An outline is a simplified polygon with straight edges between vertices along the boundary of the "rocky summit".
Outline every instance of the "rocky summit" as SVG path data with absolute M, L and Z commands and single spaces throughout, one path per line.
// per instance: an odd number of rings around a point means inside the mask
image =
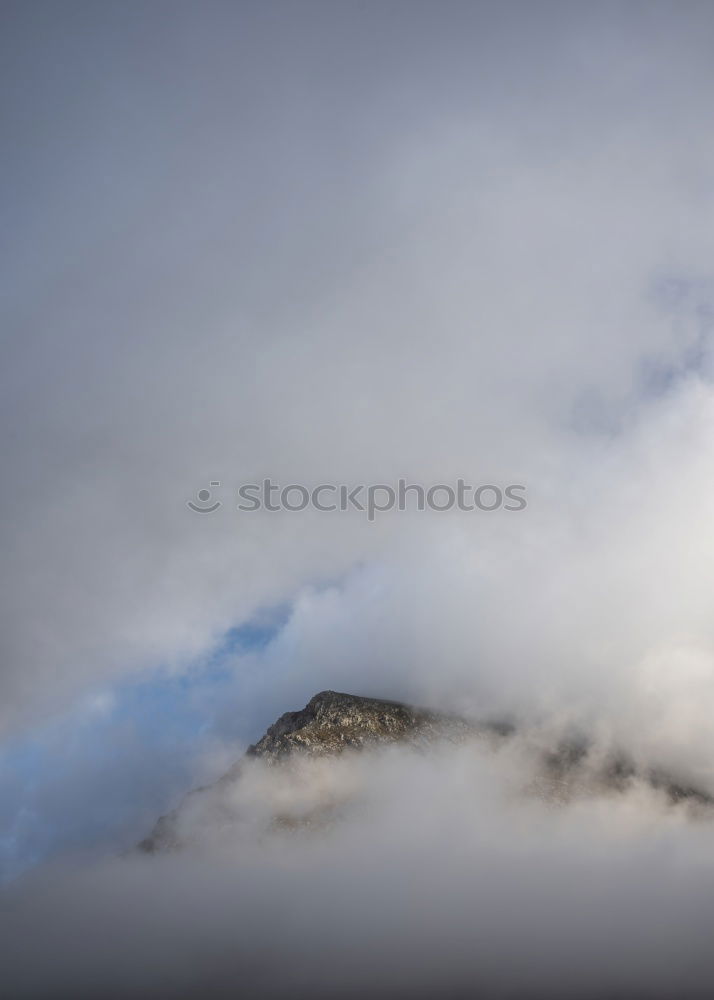
M 659 768 L 637 765 L 621 751 L 603 751 L 581 737 L 559 738 L 553 745 L 530 740 L 528 734 L 507 723 L 470 721 L 460 717 L 392 701 L 325 690 L 315 695 L 302 710 L 284 713 L 226 774 L 214 784 L 191 791 L 175 810 L 159 819 L 150 835 L 138 845 L 140 850 L 150 853 L 176 849 L 187 842 L 186 829 L 200 827 L 208 813 L 221 825 L 235 823 L 236 815 L 225 802 L 241 798 L 234 790 L 243 786 L 247 767 L 254 762 L 294 784 L 304 780 L 295 769 L 327 757 L 398 744 L 423 753 L 440 745 L 479 742 L 483 748 L 497 749 L 511 737 L 520 736 L 533 762 L 533 780 L 524 790 L 552 803 L 564 803 L 583 794 L 624 792 L 637 781 L 664 794 L 673 804 L 682 803 L 709 811 L 714 809 L 714 798 L 706 791 Z M 283 826 L 302 824 L 274 813 L 272 820 L 280 820 Z M 311 816 L 326 812 L 322 806 L 312 809 Z
M 270 727 L 262 738 L 248 749 L 247 756 L 262 758 L 269 763 L 277 762 L 294 753 L 320 756 L 338 753 L 346 749 L 399 742 L 414 746 L 424 746 L 439 740 L 461 741 L 481 731 L 476 726 L 458 717 L 412 707 L 402 703 L 323 690 L 312 698 L 302 711 L 285 713 Z
M 213 785 L 196 789 L 188 794 L 178 808 L 158 820 L 149 836 L 138 845 L 141 851 L 152 853 L 176 849 L 185 841 L 180 832 L 182 820 L 199 802 L 203 808 L 213 799 L 220 799 L 220 793 L 243 776 L 246 762 L 257 761 L 272 768 L 292 762 L 333 756 L 347 752 L 399 744 L 418 750 L 425 750 L 443 742 L 460 743 L 470 739 L 500 739 L 507 731 L 507 727 L 492 723 L 476 724 L 454 715 L 418 708 L 399 702 L 348 694 L 328 690 L 316 694 L 302 710 L 284 713 L 228 772 Z

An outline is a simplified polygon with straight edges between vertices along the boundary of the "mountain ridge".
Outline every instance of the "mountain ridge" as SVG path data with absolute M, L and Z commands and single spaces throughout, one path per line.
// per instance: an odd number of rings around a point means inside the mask
M 457 715 L 414 706 L 403 702 L 328 690 L 315 694 L 302 709 L 282 714 L 226 773 L 214 783 L 189 791 L 177 808 L 159 818 L 148 836 L 136 846 L 141 852 L 154 853 L 178 849 L 183 844 L 178 830 L 182 811 L 202 797 L 240 780 L 247 761 L 259 761 L 270 768 L 278 768 L 291 760 L 327 758 L 346 753 L 399 744 L 416 751 L 426 751 L 446 742 L 456 745 L 478 740 L 496 748 L 519 731 L 516 726 L 504 721 L 473 721 Z M 554 746 L 534 746 L 538 776 L 529 791 L 549 801 L 562 803 L 585 791 L 623 792 L 637 780 L 664 794 L 672 804 L 682 803 L 708 809 L 714 808 L 714 796 L 694 784 L 680 780 L 661 767 L 638 767 L 626 753 L 613 751 L 590 758 L 592 745 L 582 736 L 558 739 Z

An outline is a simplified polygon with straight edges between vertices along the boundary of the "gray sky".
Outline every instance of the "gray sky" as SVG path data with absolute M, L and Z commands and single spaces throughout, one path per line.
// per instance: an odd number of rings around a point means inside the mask
M 707 270 L 711 257 L 710 12 L 706 4 L 450 4 L 50 4 L 6 5 L 2 92 L 5 147 L 4 446 L 5 450 L 2 724 L 10 730 L 62 710 L 90 686 L 161 663 L 184 664 L 261 607 L 293 599 L 304 584 L 341 577 L 357 564 L 422 558 L 425 573 L 442 530 L 476 551 L 543 535 L 542 517 L 563 524 L 589 513 L 605 535 L 609 526 L 587 476 L 603 481 L 608 461 L 622 462 L 618 476 L 650 475 L 629 452 L 668 409 L 708 403 Z M 283 482 L 395 480 L 401 473 L 428 483 L 443 477 L 527 481 L 534 502 L 518 524 L 407 522 L 394 517 L 375 527 L 350 518 L 242 518 L 192 519 L 183 502 L 213 478 L 230 488 L 265 475 Z
M 711 612 L 713 448 L 712 329 L 714 16 L 709 3 L 301 3 L 6 3 L 2 9 L 0 102 L 3 134 L 2 515 L 0 786 L 10 868 L 70 846 L 123 842 L 188 785 L 216 773 L 273 718 L 326 686 L 473 710 L 528 714 L 536 724 L 578 724 L 711 784 L 714 635 Z M 384 514 L 373 525 L 357 514 L 244 514 L 234 510 L 236 486 L 266 477 L 279 482 L 511 482 L 527 484 L 528 509 L 518 514 Z M 220 480 L 221 511 L 197 517 L 185 503 L 212 480 Z M 233 643 L 231 631 L 268 615 L 271 641 Z

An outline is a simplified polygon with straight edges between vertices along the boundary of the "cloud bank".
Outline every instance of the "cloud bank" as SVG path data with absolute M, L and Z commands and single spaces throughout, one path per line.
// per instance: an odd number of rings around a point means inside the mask
M 515 715 L 537 730 L 581 730 L 713 792 L 714 638 L 711 611 L 714 392 L 712 388 L 712 12 L 705 3 L 427 3 L 154 3 L 148 8 L 68 1 L 60 5 L 5 5 L 1 91 L 5 144 L 6 251 L 0 436 L 3 448 L 0 733 L 1 850 L 19 866 L 70 848 L 122 849 L 146 819 L 206 775 L 212 776 L 276 716 L 327 687 L 475 713 Z M 32 971 L 34 990 L 65 981 L 77 997 L 114 981 L 119 995 L 189 989 L 190 978 L 239 968 L 258 993 L 307 982 L 323 959 L 328 992 L 340 961 L 363 992 L 376 962 L 384 985 L 426 993 L 447 968 L 454 991 L 476 976 L 506 997 L 540 987 L 570 996 L 576 972 L 581 993 L 665 996 L 674 983 L 690 994 L 710 971 L 702 933 L 710 923 L 710 856 L 699 832 L 643 793 L 554 815 L 539 805 L 504 803 L 480 770 L 469 795 L 441 795 L 427 763 L 402 762 L 378 778 L 391 789 L 329 842 L 245 846 L 236 858 L 118 862 L 32 878 L 5 904 L 19 996 L 32 940 L 53 975 Z M 524 512 L 346 514 L 237 512 L 237 486 L 267 478 L 285 482 L 524 482 L 529 504 Z M 182 729 L 156 708 L 156 739 L 125 692 L 159 678 L 192 706 Z M 231 646 L 233 631 L 278 607 L 268 641 Z M 221 510 L 204 517 L 185 507 L 210 481 L 220 481 Z M 445 788 L 457 790 L 468 767 L 443 761 Z M 185 751 L 172 771 L 171 742 Z M 517 951 L 522 971 L 503 972 Z
M 699 825 L 650 789 L 634 786 L 626 794 L 581 797 L 565 812 L 521 791 L 533 762 L 517 747 L 492 756 L 468 746 L 424 755 L 392 749 L 377 755 L 303 762 L 286 772 L 249 763 L 240 782 L 221 787 L 209 804 L 187 812 L 182 833 L 193 840 L 189 852 L 173 857 L 128 858 L 31 876 L 6 894 L 1 918 L 5 983 L 15 996 L 228 996 L 382 996 L 517 997 L 707 997 L 711 981 L 712 862 L 709 824 Z
M 5 337 L 5 464 L 11 484 L 4 503 L 3 725 L 9 730 L 58 712 L 87 689 L 163 663 L 182 668 L 260 607 L 293 599 L 303 585 L 341 577 L 362 563 L 431 581 L 451 547 L 456 603 L 464 604 L 475 573 L 483 577 L 473 614 L 506 617 L 515 592 L 556 600 L 569 564 L 588 580 L 594 628 L 613 637 L 647 614 L 664 630 L 651 573 L 636 537 L 664 578 L 678 571 L 674 549 L 687 554 L 666 639 L 710 642 L 691 621 L 707 564 L 706 499 L 711 400 L 709 185 L 710 12 L 700 5 L 605 6 L 592 14 L 561 4 L 350 7 L 275 5 L 269 13 L 244 5 L 155 5 L 142 13 L 70 3 L 34 18 L 11 6 L 6 37 L 11 156 L 8 193 L 16 211 Z M 368 526 L 351 517 L 194 517 L 183 503 L 214 478 L 231 487 L 268 476 L 285 481 L 392 481 L 403 475 L 423 482 L 513 479 L 528 485 L 531 508 L 516 520 L 393 517 Z M 478 665 L 501 655 L 472 629 L 461 656 Z M 550 635 L 577 629 L 570 605 L 539 626 Z M 633 651 L 626 647 L 595 669 L 614 678 Z M 542 637 L 529 645 L 532 667 L 554 655 Z M 567 665 L 576 671 L 593 652 L 584 636 Z M 448 644 L 450 623 L 434 624 Z

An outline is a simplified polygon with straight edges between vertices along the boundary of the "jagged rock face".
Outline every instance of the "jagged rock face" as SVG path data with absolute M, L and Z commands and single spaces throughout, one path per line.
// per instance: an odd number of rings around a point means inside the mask
M 271 726 L 263 737 L 246 751 L 248 756 L 262 758 L 269 763 L 278 761 L 293 753 L 321 756 L 337 753 L 349 748 L 357 749 L 368 745 L 385 744 L 397 742 L 418 746 L 445 739 L 459 741 L 475 734 L 476 727 L 462 719 L 411 707 L 401 703 L 339 693 L 332 691 L 324 691 L 314 696 L 302 711 L 286 713 Z
M 214 823 L 228 825 L 241 821 L 230 802 L 236 798 L 235 789 L 244 789 L 248 770 L 267 767 L 276 782 L 298 787 L 305 784 L 305 767 L 323 766 L 319 762 L 347 753 L 399 744 L 418 751 L 427 751 L 445 743 L 480 742 L 482 749 L 501 747 L 509 736 L 528 737 L 509 725 L 489 722 L 477 724 L 458 717 L 414 707 L 402 703 L 327 691 L 315 695 L 302 710 L 284 713 L 216 784 L 191 791 L 177 809 L 159 819 L 150 835 L 137 846 L 148 853 L 178 849 L 185 841 L 186 818 L 198 816 L 199 826 L 208 810 Z M 677 780 L 662 770 L 637 767 L 623 754 L 610 752 L 602 756 L 582 738 L 569 738 L 552 745 L 529 744 L 535 776 L 523 792 L 553 803 L 564 804 L 579 796 L 596 793 L 621 793 L 637 781 L 665 794 L 672 803 L 684 803 L 704 810 L 714 809 L 714 798 L 705 791 Z M 268 822 L 286 827 L 310 825 L 315 816 L 328 814 L 331 806 L 320 803 L 306 813 L 298 811 L 301 819 L 276 811 Z M 251 807 L 244 800 L 242 808 Z
M 180 831 L 182 817 L 193 808 L 208 804 L 212 798 L 220 798 L 222 792 L 243 777 L 246 764 L 255 760 L 263 766 L 284 768 L 291 761 L 325 758 L 348 752 L 397 744 L 424 750 L 444 742 L 459 743 L 476 738 L 500 738 L 505 732 L 496 724 L 476 725 L 458 717 L 414 707 L 402 703 L 323 690 L 312 698 L 302 710 L 284 713 L 226 774 L 213 785 L 190 792 L 178 808 L 158 820 L 149 836 L 138 845 L 140 850 L 150 853 L 177 849 L 183 843 Z

